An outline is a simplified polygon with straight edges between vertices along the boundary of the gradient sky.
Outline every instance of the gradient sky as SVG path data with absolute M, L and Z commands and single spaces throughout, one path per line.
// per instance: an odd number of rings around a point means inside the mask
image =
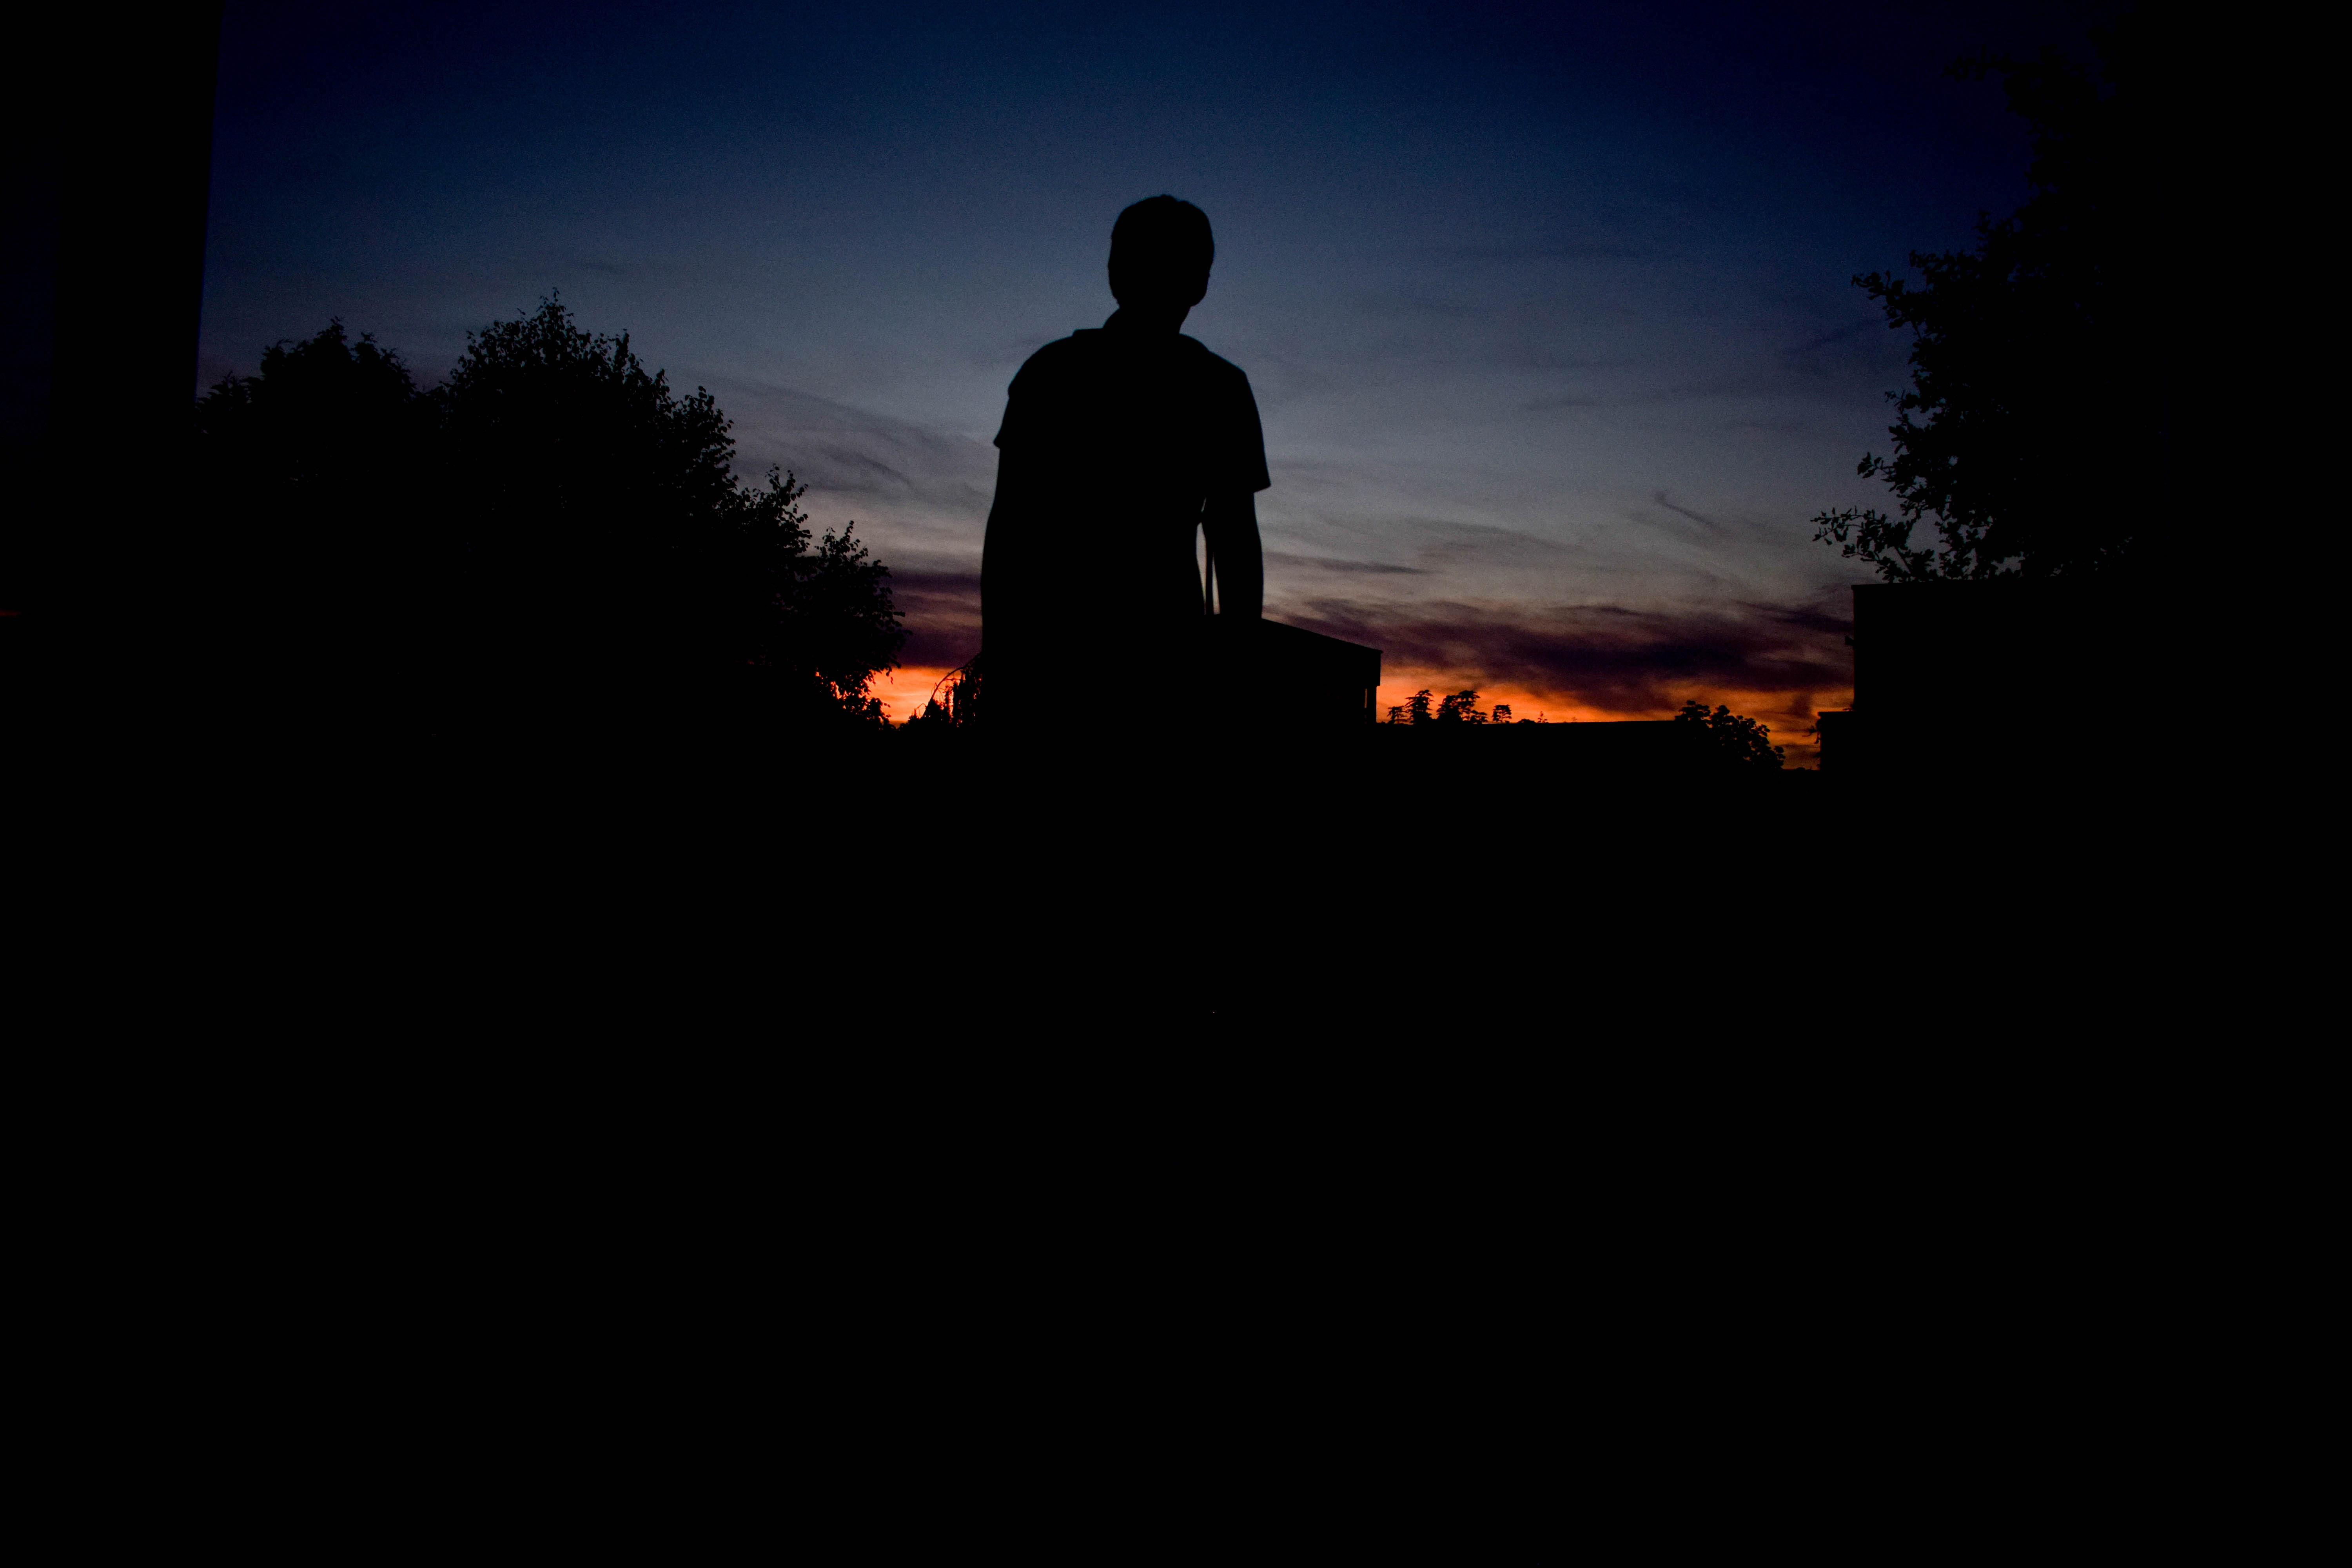
M 1006 383 L 1038 345 L 1108 316 L 1107 237 L 1122 205 L 1166 191 L 1204 208 L 1219 244 L 1210 292 L 1184 329 L 1250 374 L 1264 419 L 1273 488 L 1261 495 L 1269 615 L 1383 647 L 1386 704 L 1419 687 L 1477 687 L 1528 716 L 1659 717 L 1695 694 L 1764 717 L 1802 763 L 1811 711 L 1848 700 L 1847 585 L 1870 577 L 1810 538 L 1815 510 L 1882 498 L 1853 468 L 1884 436 L 1907 348 L 1849 278 L 1970 241 L 1974 220 L 2024 198 L 2025 136 L 1992 84 L 1945 80 L 1946 62 L 1983 49 L 2072 51 L 2105 9 L 2021 5 L 1016 6 L 507 5 L 229 5 L 224 36 L 200 363 L 204 385 L 339 316 L 437 381 L 476 330 L 557 291 L 586 329 L 620 332 L 681 390 L 708 385 L 734 421 L 744 473 L 781 463 L 809 482 L 812 518 L 857 528 L 894 572 L 915 637 L 886 692 L 897 710 L 978 647 L 977 571 Z M 1103 652 L 1086 677 L 1097 701 L 1129 702 L 1152 686 L 1150 650 L 1121 645 L 1114 609 L 1101 607 Z

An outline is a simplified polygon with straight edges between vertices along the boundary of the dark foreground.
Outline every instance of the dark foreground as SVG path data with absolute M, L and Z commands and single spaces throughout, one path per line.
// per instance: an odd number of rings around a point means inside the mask
M 2160 941 L 2189 872 L 2165 841 L 2172 805 L 2110 779 L 1912 779 L 1858 786 L 1807 771 L 1721 775 L 1564 768 L 1553 757 L 1469 744 L 1403 745 L 1393 735 L 1064 742 L 1015 749 L 968 733 L 893 733 L 803 747 L 554 744 L 387 759 L 368 854 L 383 884 L 374 908 L 414 910 L 401 941 L 423 952 L 420 977 L 530 967 L 570 1011 L 690 1019 L 749 994 L 772 999 L 759 1027 L 937 1043 L 1008 1029 L 1104 1043 L 1247 1036 L 1335 1045 L 1407 1036 L 1471 1048 L 1504 1037 L 1908 1040 L 1976 1029 L 2009 1008 L 2008 1032 L 2135 1010 L 2158 994 Z

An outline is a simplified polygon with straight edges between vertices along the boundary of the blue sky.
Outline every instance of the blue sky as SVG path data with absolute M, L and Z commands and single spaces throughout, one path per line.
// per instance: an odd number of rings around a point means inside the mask
M 1845 694 L 1844 587 L 1864 576 L 1810 537 L 1812 512 L 1876 497 L 1853 468 L 1883 437 L 1906 347 L 1848 279 L 1969 241 L 1975 218 L 2023 198 L 2024 135 L 1992 86 L 1941 77 L 1958 55 L 2082 45 L 2099 11 L 2030 5 L 1569 5 L 950 6 L 231 6 L 225 30 L 200 365 L 206 383 L 339 316 L 437 380 L 478 328 L 559 291 L 583 327 L 618 332 L 683 389 L 707 384 L 735 421 L 743 469 L 794 468 L 820 522 L 851 521 L 898 575 L 918 667 L 956 663 L 978 647 L 975 576 L 1005 386 L 1028 353 L 1113 309 L 1103 274 L 1110 222 L 1129 201 L 1168 191 L 1208 212 L 1220 247 L 1210 292 L 1185 329 L 1251 374 L 1268 437 L 1268 613 L 1387 647 L 1393 701 L 1420 683 L 1473 684 L 1563 713 L 1645 715 L 1695 693 L 1721 696 L 1789 731 Z

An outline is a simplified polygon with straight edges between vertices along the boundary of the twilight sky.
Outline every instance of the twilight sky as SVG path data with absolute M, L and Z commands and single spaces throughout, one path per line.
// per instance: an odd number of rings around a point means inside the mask
M 916 637 L 883 691 L 897 715 L 978 647 L 977 571 L 1006 383 L 1035 347 L 1108 315 L 1108 233 L 1123 205 L 1166 191 L 1205 209 L 1219 244 L 1210 292 L 1184 330 L 1249 373 L 1263 416 L 1274 486 L 1257 499 L 1268 552 L 1267 614 L 1386 649 L 1383 703 L 1472 684 L 1528 717 L 1660 717 L 1694 694 L 1763 717 L 1804 764 L 1811 712 L 1848 700 L 1847 585 L 1869 577 L 1811 538 L 1812 512 L 1885 495 L 1852 470 L 1884 437 L 1906 347 L 1848 278 L 1968 243 L 1979 211 L 2004 214 L 2024 197 L 2025 136 L 1991 84 L 1944 80 L 1944 63 L 1983 49 L 2086 51 L 2084 27 L 2113 6 L 1836 4 L 1098 5 L 260 5 L 230 3 L 224 35 L 201 352 L 204 384 L 339 315 L 437 382 L 475 330 L 558 291 L 584 328 L 620 332 L 680 390 L 707 385 L 735 421 L 740 470 L 795 469 L 820 524 L 851 521 L 893 571 Z M 1153 684 L 1150 649 L 1122 647 L 1109 609 L 1088 677 L 1096 700 L 1130 702 Z

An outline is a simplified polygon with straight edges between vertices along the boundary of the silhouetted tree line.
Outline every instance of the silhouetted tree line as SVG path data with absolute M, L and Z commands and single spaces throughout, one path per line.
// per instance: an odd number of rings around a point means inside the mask
M 468 334 L 467 353 L 441 385 L 421 392 L 397 353 L 346 333 L 339 320 L 311 339 L 267 350 L 257 374 L 226 378 L 196 405 L 197 459 L 234 587 L 219 612 L 261 628 L 256 662 L 266 669 L 331 668 L 378 680 L 436 721 L 529 725 L 549 719 L 697 715 L 719 703 L 731 719 L 831 729 L 878 726 L 882 707 L 866 690 L 905 640 L 886 571 L 846 530 L 813 538 L 793 477 L 772 468 L 759 486 L 735 478 L 730 425 L 707 389 L 681 397 L 632 353 L 626 336 L 590 335 L 551 297 L 537 312 Z
M 1696 699 L 1686 700 L 1672 722 L 1695 727 L 1705 734 L 1706 752 L 1735 770 L 1778 769 L 1783 765 L 1784 749 L 1769 744 L 1769 728 L 1752 718 L 1733 713 L 1726 705 L 1710 710 Z M 1478 691 L 1470 689 L 1438 700 L 1431 689 L 1423 689 L 1407 702 L 1388 708 L 1385 721 L 1389 725 L 1472 725 L 1515 722 L 1509 704 L 1496 704 L 1490 713 L 1477 709 Z
M 1468 689 L 1433 701 L 1433 690 L 1423 688 L 1404 704 L 1391 706 L 1387 711 L 1385 723 L 1408 725 L 1510 723 L 1514 721 L 1511 706 L 1498 703 L 1489 714 L 1477 709 L 1478 691 Z
M 2165 184 L 2178 174 L 2170 151 L 2174 40 L 2150 17 L 2130 16 L 2096 37 L 2102 60 L 2097 73 L 2049 51 L 2032 62 L 1997 56 L 1958 62 L 1948 73 L 1968 79 L 2001 76 L 2011 108 L 2032 127 L 2031 199 L 2006 219 L 1980 216 L 1974 250 L 1909 256 L 1918 281 L 1876 271 L 1853 279 L 1881 305 L 1889 325 L 1913 332 L 1911 387 L 1896 395 L 1891 456 L 1864 455 L 1857 471 L 1884 480 L 1894 493 L 1894 511 L 1853 507 L 1818 514 L 1815 535 L 1894 580 L 2071 574 L 2139 564 L 2156 554 L 2175 499 L 2168 475 L 2178 279 L 2170 275 L 2179 242 Z

